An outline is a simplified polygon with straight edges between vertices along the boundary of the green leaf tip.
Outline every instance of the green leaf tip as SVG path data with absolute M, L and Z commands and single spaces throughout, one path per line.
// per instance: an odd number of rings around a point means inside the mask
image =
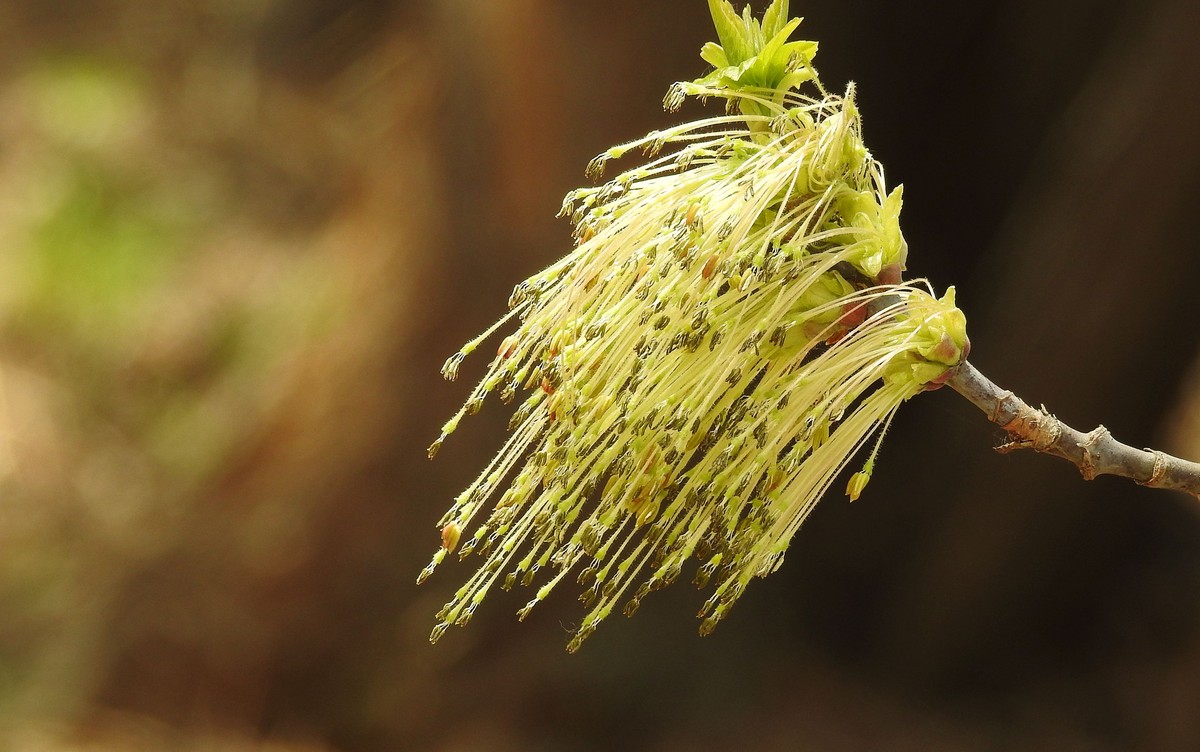
M 718 86 L 738 90 L 758 89 L 772 92 L 778 97 L 815 76 L 810 66 L 818 46 L 812 41 L 787 41 L 801 22 L 799 18 L 788 20 L 788 0 L 775 0 L 765 12 L 761 22 L 751 15 L 750 7 L 746 5 L 740 17 L 729 0 L 709 0 L 709 6 L 720 44 L 709 42 L 701 49 L 701 57 L 715 67 L 713 72 L 695 82 L 700 85 Z

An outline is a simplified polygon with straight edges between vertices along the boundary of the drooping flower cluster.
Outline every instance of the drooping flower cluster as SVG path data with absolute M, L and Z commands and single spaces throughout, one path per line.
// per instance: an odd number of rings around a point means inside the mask
M 607 161 L 639 148 L 652 158 L 597 187 L 568 194 L 562 210 L 574 221 L 577 244 L 572 254 L 515 287 L 507 316 L 448 360 L 443 375 L 453 380 L 462 359 L 507 322 L 518 322 L 462 409 L 446 425 L 429 454 L 493 391 L 505 402 L 520 399 L 508 442 L 441 520 L 442 544 L 420 581 L 450 553 L 483 555 L 484 562 L 439 614 L 434 641 L 452 624 L 465 624 L 492 587 L 540 584 L 520 618 L 565 578 L 574 577 L 585 589 L 581 599 L 590 610 L 568 648 L 573 651 L 617 606 L 630 615 L 648 593 L 676 580 L 690 557 L 702 561 L 694 581 L 714 588 L 700 613 L 705 634 L 726 614 L 751 579 L 776 570 L 793 535 L 820 498 L 861 449 L 877 439 L 862 469 L 850 477 L 846 493 L 855 500 L 870 477 L 879 440 L 901 402 L 943 381 L 967 349 L 964 315 L 954 306 L 953 289 L 939 300 L 921 285 L 900 282 L 908 249 L 899 230 L 900 188 L 887 192 L 882 169 L 864 147 L 852 87 L 843 97 L 827 95 L 812 66 L 815 43 L 786 41 L 799 21 L 786 22 L 787 2 L 777 0 L 761 21 L 734 13 L 726 1 L 710 0 L 722 45 L 707 45 L 702 55 L 717 68 L 702 80 L 673 86 L 666 103 L 673 110 L 685 96 L 725 98 L 728 114 L 683 124 L 607 151 L 590 168 L 597 175 Z M 812 81 L 815 97 L 795 89 Z

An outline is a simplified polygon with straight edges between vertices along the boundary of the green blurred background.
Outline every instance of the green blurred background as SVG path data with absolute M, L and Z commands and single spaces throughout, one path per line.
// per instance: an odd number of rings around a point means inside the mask
M 471 568 L 447 564 L 421 589 L 412 582 L 439 542 L 436 519 L 502 440 L 506 411 L 490 404 L 428 463 L 424 450 L 486 364 L 480 356 L 454 385 L 437 378 L 441 361 L 500 313 L 512 285 L 566 251 L 571 240 L 557 207 L 596 152 L 670 122 L 658 105 L 670 82 L 704 73 L 697 51 L 712 36 L 702 0 L 8 0 L 0 5 L 0 749 L 9 750 L 1075 750 L 1192 750 L 1200 748 L 1200 509 L 1194 501 L 1107 478 L 1084 484 L 1069 465 L 1037 456 L 995 456 L 996 431 L 954 394 L 929 394 L 902 411 L 864 500 L 827 499 L 801 531 L 781 572 L 755 585 L 713 637 L 698 639 L 693 614 L 703 597 L 681 584 L 646 602 L 635 620 L 611 619 L 577 656 L 565 654 L 566 629 L 582 612 L 564 592 L 519 627 L 513 615 L 526 594 L 494 594 L 470 626 L 428 646 L 434 613 Z M 1200 59 L 1194 53 L 1200 8 L 1193 0 L 999 0 L 993 3 L 792 1 L 828 86 L 857 81 L 868 143 L 905 191 L 911 273 L 957 287 L 971 326 L 974 362 L 994 379 L 1085 430 L 1102 421 L 1124 440 L 1200 458 L 1200 335 L 1195 306 L 1200 267 Z

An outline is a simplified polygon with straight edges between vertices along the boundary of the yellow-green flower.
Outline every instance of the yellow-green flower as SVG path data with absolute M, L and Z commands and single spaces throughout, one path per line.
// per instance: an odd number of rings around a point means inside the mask
M 584 587 L 581 599 L 590 610 L 568 648 L 573 651 L 616 607 L 631 615 L 648 593 L 674 581 L 692 556 L 701 560 L 695 583 L 714 587 L 700 614 L 705 634 L 727 613 L 751 579 L 776 570 L 792 537 L 819 499 L 866 444 L 876 441 L 863 469 L 851 476 L 846 493 L 857 499 L 870 477 L 879 440 L 900 403 L 941 381 L 967 350 L 965 322 L 950 290 L 940 300 L 921 284 L 899 282 L 908 250 L 899 229 L 900 189 L 888 192 L 881 167 L 864 147 L 852 87 L 843 97 L 827 95 L 811 65 L 815 43 L 785 41 L 798 22 L 786 22 L 787 2 L 775 2 L 761 23 L 712 0 L 722 45 L 705 47 L 705 58 L 719 67 L 709 77 L 673 87 L 668 107 L 688 96 L 728 99 L 731 114 L 686 123 L 607 151 L 589 169 L 597 175 L 606 162 L 639 148 L 652 158 L 599 186 L 568 194 L 562 210 L 575 222 L 575 251 L 514 289 L 510 314 L 447 361 L 444 374 L 453 380 L 462 358 L 510 321 L 516 330 L 503 339 L 486 375 L 429 453 L 494 391 L 506 402 L 520 398 L 507 443 L 441 519 L 442 545 L 419 579 L 424 580 L 449 553 L 482 555 L 483 563 L 440 612 L 434 641 L 452 624 L 465 624 L 492 587 L 539 586 L 520 618 L 568 576 Z M 795 91 L 811 80 L 816 97 Z

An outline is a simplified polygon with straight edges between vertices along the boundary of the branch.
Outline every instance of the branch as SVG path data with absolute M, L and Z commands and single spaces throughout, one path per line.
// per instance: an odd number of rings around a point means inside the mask
M 955 369 L 947 384 L 985 413 L 991 422 L 997 424 L 1008 433 L 1010 441 L 996 448 L 1001 454 L 1022 449 L 1029 449 L 1063 458 L 1075 464 L 1086 481 L 1105 474 L 1126 477 L 1148 487 L 1179 490 L 1200 498 L 1200 463 L 1184 460 L 1153 449 L 1139 450 L 1117 441 L 1103 425 L 1086 434 L 1066 425 L 1044 409 L 1036 410 L 1010 392 L 999 388 L 965 360 Z

